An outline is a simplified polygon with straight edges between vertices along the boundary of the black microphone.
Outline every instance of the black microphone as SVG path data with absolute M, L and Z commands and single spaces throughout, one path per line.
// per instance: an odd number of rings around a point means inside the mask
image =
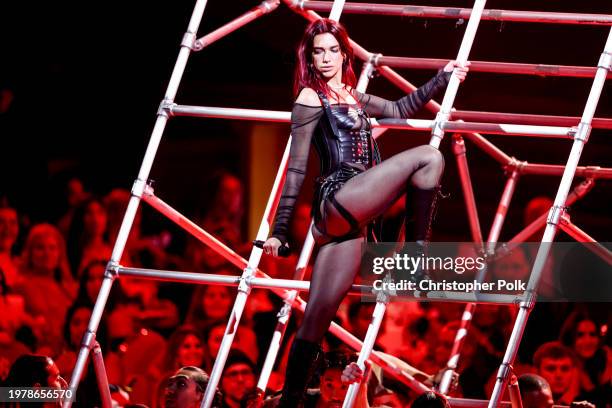
M 278 248 L 278 255 L 282 257 L 287 257 L 290 255 L 291 251 L 288 245 L 284 244 Z M 253 245 L 259 248 L 263 248 L 265 241 L 257 240 L 253 240 Z

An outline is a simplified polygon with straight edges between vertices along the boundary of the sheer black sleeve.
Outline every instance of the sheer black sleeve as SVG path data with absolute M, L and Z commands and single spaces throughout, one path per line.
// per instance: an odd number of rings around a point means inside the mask
M 363 108 L 370 116 L 380 118 L 410 118 L 441 90 L 446 87 L 450 79 L 452 72 L 445 72 L 441 70 L 439 73 L 426 83 L 414 91 L 396 101 L 390 101 L 373 95 L 365 94 L 355 91 L 356 97 Z
M 276 215 L 272 236 L 278 238 L 283 244 L 287 242 L 288 231 L 291 218 L 305 176 L 312 137 L 315 129 L 324 111 L 321 106 L 309 106 L 295 103 L 293 108 L 291 118 L 291 130 L 292 140 L 286 178 Z

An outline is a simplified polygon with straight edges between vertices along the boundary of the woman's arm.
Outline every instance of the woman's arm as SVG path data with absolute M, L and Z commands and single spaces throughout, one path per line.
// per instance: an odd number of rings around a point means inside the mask
M 438 93 L 447 86 L 454 69 L 455 74 L 461 82 L 466 78 L 470 63 L 468 61 L 465 66 L 461 66 L 455 61 L 450 61 L 444 68 L 440 70 L 436 76 L 414 91 L 396 101 L 390 101 L 373 95 L 365 94 L 355 91 L 356 98 L 369 115 L 380 118 L 410 118 Z
M 439 73 L 426 83 L 411 93 L 395 101 L 391 101 L 369 94 L 365 94 L 355 91 L 356 97 L 358 101 L 366 112 L 371 116 L 379 118 L 410 118 L 448 84 L 452 72 L 446 72 L 441 70 Z
M 298 98 L 293 108 L 291 118 L 291 130 L 292 140 L 286 178 L 276 215 L 272 237 L 276 238 L 283 244 L 287 243 L 290 221 L 306 172 L 312 136 L 319 120 L 323 113 L 318 97 L 312 89 L 304 89 Z M 268 251 L 267 244 L 263 248 Z

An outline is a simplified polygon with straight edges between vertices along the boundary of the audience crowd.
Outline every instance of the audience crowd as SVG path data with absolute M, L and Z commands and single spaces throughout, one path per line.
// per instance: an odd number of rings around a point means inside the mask
M 128 191 L 114 190 L 102 197 L 92 195 L 77 177 L 66 183 L 66 209 L 59 218 L 34 225 L 5 196 L 0 203 L 0 378 L 3 386 L 64 386 L 69 381 L 130 195 Z M 102 351 L 112 395 L 116 406 L 197 407 L 201 402 L 237 291 L 233 287 L 179 284 L 119 276 L 114 282 L 96 337 Z M 513 369 L 524 397 L 524 407 L 545 407 L 588 401 L 598 407 L 612 407 L 612 355 L 609 332 L 611 311 L 607 303 L 537 303 Z M 295 333 L 293 322 L 289 326 L 264 397 L 255 388 L 282 303 L 270 290 L 252 290 L 212 406 L 222 407 L 273 406 L 283 382 L 287 343 Z M 375 348 L 419 370 L 421 380 L 432 387 L 448 361 L 465 305 L 453 303 L 397 302 L 389 305 Z M 433 393 L 419 397 L 403 383 L 385 374 L 378 366 L 369 366 L 366 373 L 354 374 L 356 355 L 330 334 L 323 345 L 326 353 L 306 404 L 313 407 L 341 406 L 350 379 L 361 378 L 359 406 L 448 406 L 443 397 Z M 457 368 L 458 380 L 450 396 L 483 399 L 490 396 L 518 308 L 506 306 L 478 305 Z M 140 211 L 137 215 L 120 263 L 125 266 L 234 275 L 242 272 L 214 252 L 190 238 L 178 238 L 176 230 L 147 228 Z M 242 183 L 230 173 L 219 173 L 208 209 L 197 217 L 196 222 L 241 255 L 247 256 L 251 248 L 244 234 L 244 205 Z M 337 322 L 362 339 L 366 333 L 374 305 L 349 296 L 338 311 Z M 102 404 L 92 364 L 87 364 L 75 405 L 86 407 Z M 288 258 L 279 260 L 263 257 L 260 268 L 275 278 L 292 278 L 298 250 Z M 306 233 L 310 219 L 307 205 L 297 209 L 290 242 L 298 249 Z M 301 319 L 297 311 L 291 319 Z

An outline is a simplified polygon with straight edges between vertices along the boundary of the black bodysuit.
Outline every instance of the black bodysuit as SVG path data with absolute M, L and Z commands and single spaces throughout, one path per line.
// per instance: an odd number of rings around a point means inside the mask
M 383 118 L 408 118 L 412 116 L 438 92 L 448 84 L 451 73 L 440 71 L 435 77 L 413 92 L 396 101 L 390 101 L 353 90 L 352 94 L 358 103 L 354 105 L 343 103 L 331 105 L 323 94 L 319 95 L 323 106 L 311 106 L 295 103 L 292 111 L 291 122 L 291 132 L 293 139 L 291 146 L 286 180 L 278 208 L 272 236 L 276 237 L 283 243 L 287 242 L 289 222 L 305 176 L 310 145 L 314 144 L 320 160 L 321 175 L 317 180 L 317 187 L 313 202 L 313 214 L 317 227 L 322 233 L 326 233 L 319 208 L 323 200 L 331 200 L 336 208 L 353 228 L 345 237 L 353 236 L 359 228 L 351 214 L 335 201 L 334 194 L 346 181 L 379 162 L 377 146 L 371 136 L 371 129 L 368 116 Z M 341 240 L 344 237 L 332 237 Z

